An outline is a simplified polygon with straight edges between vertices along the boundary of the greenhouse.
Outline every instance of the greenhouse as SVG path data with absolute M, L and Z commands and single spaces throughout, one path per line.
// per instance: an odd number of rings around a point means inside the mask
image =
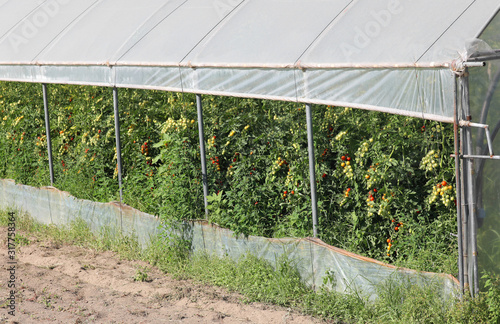
M 211 95 L 278 100 L 305 104 L 308 117 L 309 160 L 314 234 L 317 226 L 315 187 L 313 136 L 310 114 L 313 104 L 357 108 L 455 124 L 455 143 L 459 268 L 459 279 L 462 289 L 469 289 L 473 295 L 479 291 L 480 270 L 498 268 L 500 261 L 500 175 L 499 171 L 500 129 L 500 6 L 496 0 L 422 1 L 329 1 L 319 0 L 297 1 L 257 0 L 153 0 L 142 2 L 127 0 L 30 0 L 24 1 L 0 0 L 0 80 L 43 84 L 46 114 L 50 106 L 46 99 L 46 84 L 72 84 L 114 88 L 115 116 L 118 115 L 118 88 L 148 89 L 197 94 L 197 99 L 204 95 Z M 197 101 L 203 174 L 206 178 L 205 146 L 201 100 Z M 120 180 L 120 134 L 116 136 Z M 204 191 L 206 204 L 207 186 L 205 180 Z M 116 117 L 116 127 L 119 131 L 119 121 Z

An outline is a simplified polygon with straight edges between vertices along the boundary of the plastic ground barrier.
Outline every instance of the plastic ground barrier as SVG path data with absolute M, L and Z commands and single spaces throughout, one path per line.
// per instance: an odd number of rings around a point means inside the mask
M 248 253 L 267 260 L 273 264 L 286 253 L 289 259 L 294 263 L 304 282 L 315 290 L 323 285 L 324 278 L 334 276 L 336 284 L 333 289 L 342 292 L 354 290 L 372 299 L 377 297 L 376 287 L 388 280 L 409 282 L 420 285 L 437 285 L 446 298 L 455 296 L 459 288 L 458 280 L 451 275 L 417 271 L 393 266 L 334 247 L 314 238 L 288 238 L 276 239 L 253 236 L 245 237 L 235 237 L 234 232 L 203 221 L 186 221 L 176 230 L 162 228 L 159 218 L 117 202 L 101 203 L 76 198 L 67 193 L 52 187 L 37 188 L 16 183 L 12 180 L 0 180 L 0 208 L 5 209 L 9 208 L 26 213 L 42 224 L 68 225 L 80 216 L 96 234 L 105 226 L 112 229 L 121 230 L 124 234 L 136 236 L 142 248 L 146 248 L 152 238 L 160 234 L 173 235 L 180 235 L 189 240 L 193 252 L 205 251 L 218 256 L 228 255 L 235 260 Z

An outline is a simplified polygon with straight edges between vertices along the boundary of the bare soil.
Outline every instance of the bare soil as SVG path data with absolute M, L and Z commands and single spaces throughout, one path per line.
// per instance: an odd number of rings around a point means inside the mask
M 100 252 L 69 245 L 63 245 L 50 241 L 40 241 L 24 233 L 31 241 L 27 246 L 18 247 L 16 271 L 16 306 L 15 316 L 10 316 L 7 299 L 10 293 L 7 283 L 10 275 L 8 269 L 7 229 L 0 226 L 0 262 L 1 266 L 0 279 L 0 323 L 172 323 L 318 323 L 322 321 L 311 317 L 304 316 L 285 308 L 258 303 L 245 304 L 241 295 L 220 288 L 199 284 L 189 280 L 176 280 L 144 262 L 121 260 L 114 252 Z M 147 281 L 135 281 L 134 277 L 141 273 L 147 273 Z M 144 271 L 144 267 L 148 267 L 149 271 Z

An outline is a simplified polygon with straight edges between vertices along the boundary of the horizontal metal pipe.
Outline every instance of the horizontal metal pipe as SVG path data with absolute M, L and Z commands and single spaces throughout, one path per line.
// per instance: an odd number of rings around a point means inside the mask
M 488 160 L 491 159 L 495 160 L 500 159 L 500 156 L 496 155 L 486 156 L 488 155 L 474 155 L 467 154 L 463 155 L 459 155 L 459 158 L 468 159 L 484 159 Z M 454 158 L 457 155 L 453 154 L 450 154 L 450 157 Z
M 259 68 L 282 69 L 354 69 L 399 69 L 430 68 L 448 68 L 452 65 L 449 63 L 436 63 L 432 62 L 426 63 L 390 63 L 386 62 L 376 63 L 342 63 L 320 64 L 305 64 L 299 62 L 295 64 L 274 64 L 252 63 L 248 64 L 236 63 L 222 63 L 218 64 L 208 63 L 200 63 L 182 62 L 177 65 L 181 67 L 200 68 Z
M 488 61 L 491 60 L 500 59 L 500 50 L 492 50 L 494 51 L 482 52 L 478 52 L 474 54 L 470 57 L 468 58 L 468 62 Z
M 372 69 L 396 69 L 405 68 L 409 69 L 420 68 L 430 69 L 439 68 L 448 68 L 452 65 L 448 62 L 404 63 L 390 63 L 386 62 L 376 63 L 342 63 L 320 64 L 289 63 L 279 64 L 251 63 L 201 63 L 183 62 L 179 63 L 173 62 L 108 62 L 96 61 L 92 62 L 88 61 L 74 62 L 0 62 L 0 66 L 100 66 L 115 67 L 119 66 L 140 67 L 172 67 L 176 68 L 180 67 L 199 68 L 257 68 L 261 69 L 265 68 L 274 69 L 343 69 L 347 68 Z
M 472 59 L 470 57 L 469 62 L 472 60 L 475 61 L 487 61 L 496 60 L 500 59 L 500 54 L 496 54 L 498 55 L 486 56 L 477 57 Z
M 486 124 L 476 123 L 475 123 L 468 121 L 462 120 L 458 122 L 461 127 L 470 127 L 483 128 L 487 128 L 490 126 Z
M 487 159 L 496 160 L 500 160 L 500 156 L 496 155 L 491 156 L 473 155 L 462 155 L 461 157 L 465 159 Z
M 477 62 L 463 62 L 463 66 L 466 67 L 483 67 L 487 64 L 483 61 L 479 61 Z

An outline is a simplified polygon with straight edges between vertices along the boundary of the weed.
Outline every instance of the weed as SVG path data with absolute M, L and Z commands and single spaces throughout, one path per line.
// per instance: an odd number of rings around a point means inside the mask
M 94 270 L 95 268 L 95 266 L 89 264 L 85 264 L 81 266 L 81 269 L 84 270 Z
M 484 272 L 482 278 L 484 284 L 485 292 L 481 293 L 481 298 L 487 306 L 488 310 L 489 316 L 493 323 L 500 323 L 500 275 L 489 272 Z
M 148 267 L 138 267 L 134 276 L 133 275 L 133 279 L 134 281 L 145 282 L 149 282 L 153 280 L 150 278 L 149 278 L 148 274 L 150 270 Z
M 44 307 L 48 309 L 52 307 L 51 302 L 51 298 L 46 296 L 43 296 L 41 303 L 45 306 Z
M 25 246 L 29 245 L 31 243 L 29 239 L 21 234 L 17 233 L 16 234 L 15 241 L 16 243 L 16 247 Z

